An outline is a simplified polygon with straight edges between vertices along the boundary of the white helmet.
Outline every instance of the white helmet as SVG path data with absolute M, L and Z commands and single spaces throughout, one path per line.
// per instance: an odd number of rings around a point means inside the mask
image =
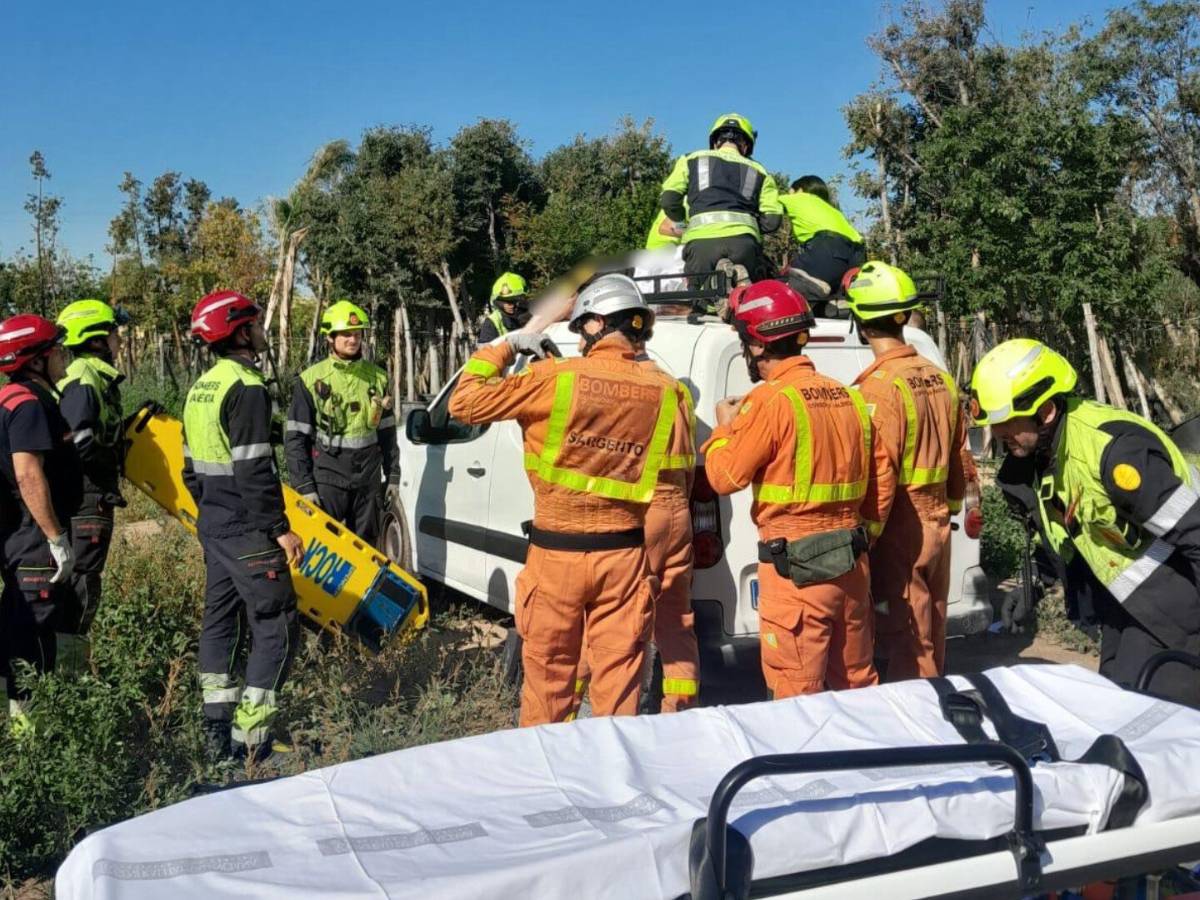
M 578 334 L 582 325 L 583 318 L 589 315 L 607 316 L 624 311 L 640 310 L 650 315 L 651 311 L 634 280 L 626 275 L 618 274 L 605 274 L 593 280 L 578 293 L 569 320 L 569 330 Z

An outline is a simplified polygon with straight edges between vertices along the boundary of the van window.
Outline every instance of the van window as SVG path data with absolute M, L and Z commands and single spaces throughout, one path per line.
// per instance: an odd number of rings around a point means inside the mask
M 473 441 L 486 432 L 488 424 L 469 425 L 456 420 L 450 415 L 448 407 L 450 398 L 459 378 L 457 374 L 450 384 L 429 408 L 431 424 L 433 431 L 428 444 L 445 444 Z

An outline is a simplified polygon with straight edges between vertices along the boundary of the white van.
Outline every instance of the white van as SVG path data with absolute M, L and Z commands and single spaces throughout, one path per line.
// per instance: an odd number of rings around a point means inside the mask
M 449 417 L 448 402 L 457 374 L 428 407 L 411 411 L 400 439 L 401 471 L 398 511 L 394 507 L 386 526 L 385 549 L 408 570 L 511 614 L 514 601 L 513 584 L 525 558 L 526 542 L 521 526 L 532 518 L 532 493 L 523 468 L 522 434 L 512 420 L 487 426 L 467 426 Z M 711 494 L 700 458 L 692 504 L 696 563 L 693 585 L 693 603 L 704 668 L 737 663 L 740 650 L 757 652 L 758 619 L 757 532 L 750 518 L 750 491 L 719 498 Z M 745 394 L 752 388 L 735 331 L 716 318 L 660 315 L 647 350 L 660 367 L 690 387 L 696 402 L 698 446 L 708 438 L 714 421 L 714 403 L 722 397 Z M 952 524 L 952 576 L 947 633 L 961 636 L 985 631 L 992 620 L 988 583 L 979 566 L 978 512 L 972 515 L 972 536 L 967 535 L 960 513 Z M 819 371 L 849 384 L 872 360 L 872 354 L 846 320 L 819 319 L 807 351 Z M 909 328 L 904 336 L 922 355 L 944 366 L 938 348 L 925 332 Z M 565 356 L 577 355 L 577 338 L 561 323 L 547 332 Z

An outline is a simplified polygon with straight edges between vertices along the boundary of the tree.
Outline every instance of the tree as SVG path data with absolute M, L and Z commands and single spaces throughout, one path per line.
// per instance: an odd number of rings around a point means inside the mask
M 1115 115 L 1127 117 L 1138 126 L 1145 144 L 1145 177 L 1142 181 L 1151 209 L 1175 215 L 1185 242 L 1182 264 L 1194 281 L 1200 285 L 1200 3 L 1189 0 L 1172 0 L 1156 3 L 1140 0 L 1136 4 L 1109 12 L 1104 30 L 1081 46 L 1077 63 L 1087 89 L 1101 99 Z
M 624 253 L 642 246 L 647 228 L 654 217 L 661 186 L 671 165 L 670 147 L 663 137 L 652 132 L 652 119 L 639 124 L 625 117 L 614 135 L 593 139 L 578 135 L 573 142 L 549 152 L 538 167 L 548 198 L 541 209 L 531 202 L 512 202 L 508 217 L 517 237 L 512 257 L 545 280 L 555 277 L 588 255 Z
M 41 315 L 46 315 L 49 302 L 54 295 L 53 265 L 58 227 L 58 214 L 62 204 L 61 197 L 45 193 L 45 182 L 51 178 L 41 151 L 35 150 L 30 157 L 31 173 L 36 185 L 36 191 L 28 195 L 23 208 L 32 216 L 35 240 L 36 262 L 38 278 L 38 308 Z

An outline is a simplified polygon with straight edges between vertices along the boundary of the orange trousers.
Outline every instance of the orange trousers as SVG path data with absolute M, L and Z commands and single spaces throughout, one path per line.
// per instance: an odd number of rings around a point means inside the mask
M 676 712 L 697 705 L 700 674 L 698 649 L 691 600 L 693 564 L 693 533 L 688 499 L 682 490 L 660 486 L 648 511 L 645 527 L 647 555 L 651 569 L 661 582 L 661 592 L 656 604 L 653 636 L 663 667 L 663 691 L 662 712 Z
M 591 702 L 594 716 L 637 714 L 645 647 L 653 626 L 654 604 L 659 591 L 658 579 L 650 572 L 644 548 L 581 552 L 544 549 L 530 544 L 525 566 L 516 582 L 516 626 L 523 641 L 522 656 L 524 675 L 521 696 L 520 725 L 527 726 L 568 720 L 574 713 L 576 672 L 586 640 L 591 664 Z
M 879 614 L 877 621 L 879 655 L 887 660 L 886 681 L 892 681 L 944 675 L 947 607 L 950 575 L 950 529 L 948 513 L 945 509 L 920 510 L 906 497 L 898 496 L 884 531 L 870 553 L 872 596 L 876 605 L 886 601 L 887 612 Z
M 767 686 L 776 699 L 819 692 L 827 688 L 836 690 L 878 685 L 878 677 L 873 664 L 874 639 L 867 556 L 863 553 L 852 570 L 834 580 L 798 587 L 789 579 L 779 575 L 772 564 L 759 564 L 760 594 L 760 641 L 763 673 Z

